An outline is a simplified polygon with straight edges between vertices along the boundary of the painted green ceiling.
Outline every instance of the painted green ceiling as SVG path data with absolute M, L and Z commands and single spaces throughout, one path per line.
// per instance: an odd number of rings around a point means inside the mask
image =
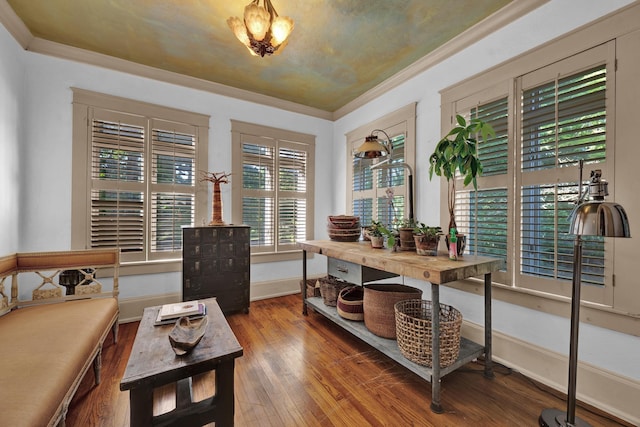
M 333 112 L 353 100 L 507 4 L 510 0 L 272 0 L 279 15 L 290 16 L 296 23 L 288 44 L 280 55 L 262 58 L 252 56 L 230 31 L 226 23 L 228 16 L 241 16 L 248 0 L 8 0 L 9 4 L 35 37 L 214 82 Z

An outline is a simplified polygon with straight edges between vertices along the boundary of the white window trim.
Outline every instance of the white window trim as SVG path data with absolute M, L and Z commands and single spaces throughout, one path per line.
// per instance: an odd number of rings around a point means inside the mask
M 631 16 L 640 17 L 640 8 L 633 8 L 611 15 L 504 63 L 496 66 L 478 75 L 463 81 L 442 91 L 442 108 L 441 123 L 442 129 L 448 129 L 450 117 L 456 109 L 454 101 L 464 98 L 501 83 L 511 86 L 509 91 L 515 91 L 515 79 L 520 76 L 549 64 L 556 62 L 615 39 L 625 39 L 625 53 L 630 54 L 632 50 L 626 39 L 639 39 L 631 33 L 637 34 L 640 29 L 639 21 Z M 628 334 L 637 335 L 637 320 L 640 316 L 639 292 L 637 287 L 631 289 L 629 267 L 614 258 L 614 295 L 612 307 L 582 301 L 583 320 L 594 325 L 619 331 Z M 494 297 L 507 302 L 560 316 L 566 316 L 570 298 L 513 286 L 494 283 Z M 630 98 L 620 96 L 621 79 L 617 71 L 615 80 L 618 88 L 615 109 L 617 119 L 608 121 L 608 137 L 619 138 L 621 134 L 628 134 L 629 130 L 620 127 L 620 99 L 624 98 L 628 102 Z M 630 84 L 635 81 L 632 77 L 640 62 L 632 58 L 626 57 L 624 63 L 627 67 L 625 83 Z M 473 293 L 482 294 L 474 280 L 455 282 L 452 286 Z M 446 183 L 441 183 L 441 217 L 448 217 L 446 210 Z M 617 247 L 609 252 L 619 254 L 618 246 L 629 247 L 631 239 L 618 239 L 623 241 L 606 243 Z M 607 161 L 609 173 L 605 178 L 613 180 L 621 174 Z M 628 188 L 621 189 L 618 182 L 616 193 L 629 193 Z M 608 159 L 619 158 L 620 154 L 615 155 L 612 151 L 606 155 Z M 623 50 L 619 44 L 616 49 L 619 56 Z M 616 276 L 626 277 L 624 284 Z M 625 270 L 616 274 L 621 267 Z M 613 144 L 607 149 L 614 150 Z M 624 109 L 628 110 L 629 106 L 625 104 Z
M 313 239 L 314 229 L 315 159 L 315 136 L 308 134 L 244 122 L 231 119 L 232 147 L 232 160 L 233 168 L 237 173 L 231 175 L 232 199 L 232 221 L 237 224 L 243 223 L 242 200 L 242 193 L 243 189 L 242 176 L 243 167 L 242 162 L 242 149 L 243 135 L 258 137 L 264 137 L 282 141 L 286 144 L 293 142 L 307 149 L 307 200 L 306 233 L 308 241 Z M 251 263 L 261 263 L 294 260 L 300 260 L 301 249 L 288 250 L 280 252 L 262 252 L 256 251 L 252 248 Z
M 414 198 L 414 220 L 415 219 L 415 183 L 416 131 L 416 103 L 412 103 L 404 107 L 351 131 L 346 134 L 346 186 L 346 211 L 353 215 L 353 158 L 355 150 L 373 130 L 378 129 L 384 130 L 392 139 L 395 135 L 404 134 L 405 136 L 404 147 L 405 151 L 404 155 L 405 161 L 414 171 Z M 405 202 L 409 199 L 407 180 L 406 179 L 404 187 L 399 187 L 403 194 Z M 376 193 L 375 178 L 372 193 Z M 360 224 L 364 227 L 370 224 Z M 408 213 L 408 204 L 405 210 Z M 408 172 L 404 169 L 406 177 Z M 384 134 L 378 136 L 384 138 Z
M 196 127 L 196 173 L 207 170 L 208 156 L 208 134 L 209 116 L 201 114 L 90 91 L 72 87 L 73 97 L 72 162 L 72 198 L 71 221 L 71 249 L 88 249 L 90 199 L 90 137 L 88 130 L 90 109 L 96 108 L 128 114 L 141 115 L 149 118 L 189 124 Z M 169 259 L 143 260 L 132 262 L 121 262 L 121 275 L 145 274 L 181 271 L 182 260 L 180 256 Z M 196 175 L 194 224 L 202 223 L 206 219 L 208 195 L 206 183 L 202 183 Z

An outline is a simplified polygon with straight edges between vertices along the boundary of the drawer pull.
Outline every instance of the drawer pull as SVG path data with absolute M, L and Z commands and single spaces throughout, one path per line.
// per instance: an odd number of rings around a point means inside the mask
M 336 268 L 339 272 L 344 273 L 348 273 L 348 271 L 349 271 L 347 267 L 339 266 L 336 267 Z

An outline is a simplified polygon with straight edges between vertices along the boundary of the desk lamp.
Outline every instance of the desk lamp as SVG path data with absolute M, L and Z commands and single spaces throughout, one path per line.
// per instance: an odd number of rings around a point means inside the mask
M 408 182 L 408 202 L 409 206 L 408 219 L 414 221 L 413 186 L 413 171 L 410 165 L 404 162 L 393 163 L 393 151 L 390 137 L 385 131 L 378 129 L 374 129 L 371 133 L 359 147 L 355 150 L 354 154 L 355 158 L 370 159 L 386 157 L 387 158 L 371 166 L 371 170 L 378 169 L 389 169 L 395 167 L 405 167 L 408 171 L 407 184 Z M 386 141 L 379 139 L 375 134 L 381 133 L 386 137 Z

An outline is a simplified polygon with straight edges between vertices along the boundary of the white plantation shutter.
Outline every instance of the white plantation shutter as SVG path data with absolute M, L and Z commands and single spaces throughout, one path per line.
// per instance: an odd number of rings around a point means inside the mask
M 241 166 L 242 171 L 240 192 L 234 191 L 234 204 L 241 212 L 241 222 L 251 227 L 250 236 L 252 254 L 277 254 L 298 251 L 297 242 L 312 239 L 313 223 L 312 207 L 313 195 L 312 173 L 313 143 L 294 141 L 283 137 L 285 132 L 255 125 L 243 124 L 234 121 L 234 164 Z M 261 136 L 241 132 L 241 130 L 266 134 Z
M 518 282 L 523 287 L 569 296 L 573 265 L 573 236 L 569 234 L 569 215 L 578 197 L 577 168 L 579 160 L 585 160 L 585 171 L 603 167 L 607 159 L 607 99 L 609 76 L 607 62 L 603 59 L 601 64 L 579 67 L 579 63 L 594 64 L 594 52 L 588 52 L 554 65 L 555 71 L 552 76 L 545 68 L 524 76 L 521 80 L 521 160 L 519 164 L 520 183 L 518 198 L 520 223 L 518 229 L 520 260 Z M 581 299 L 601 303 L 610 301 L 611 273 L 607 273 L 606 246 L 603 238 L 585 236 L 583 244 L 583 261 L 582 282 L 591 285 L 584 288 Z M 593 50 L 605 51 L 604 46 Z
M 141 117 L 96 109 L 91 124 L 91 186 L 90 227 L 89 244 L 91 248 L 121 248 L 123 260 L 144 260 L 145 212 L 144 202 L 145 186 L 145 155 L 146 121 Z
M 278 151 L 278 188 L 278 243 L 281 250 L 293 250 L 297 241 L 306 240 L 307 184 L 307 167 L 308 157 L 305 150 L 297 149 L 296 144 L 280 141 Z
M 180 254 L 182 246 L 182 227 L 194 225 L 196 181 L 195 155 L 196 151 L 196 130 L 195 126 L 154 119 L 151 122 L 151 182 L 149 187 L 151 195 L 150 206 L 150 221 L 151 231 L 150 246 L 150 258 L 170 258 Z
M 195 158 L 197 133 L 194 126 L 95 108 L 92 112 L 91 125 L 91 189 L 89 247 L 94 248 L 119 248 L 122 252 L 122 261 L 138 261 L 180 257 L 182 243 L 182 227 L 194 225 L 196 176 Z
M 510 256 L 508 249 L 509 242 L 508 227 L 508 191 L 507 186 L 510 154 L 508 140 L 508 97 L 504 96 L 492 101 L 479 104 L 466 113 L 468 117 L 480 119 L 490 124 L 495 132 L 495 136 L 480 140 L 477 145 L 478 156 L 483 166 L 483 174 L 478 179 L 478 191 L 470 185 L 464 189 L 460 178 L 456 194 L 456 222 L 459 232 L 465 234 L 467 239 L 465 253 L 499 258 L 505 261 L 503 270 L 495 274 L 494 281 L 502 283 L 511 283 L 507 274 Z
M 393 167 L 386 169 L 371 170 L 371 166 L 378 161 L 353 157 L 352 163 L 352 183 L 351 187 L 352 197 L 352 214 L 359 217 L 361 225 L 366 226 L 371 224 L 372 220 L 380 221 L 384 224 L 389 225 L 408 217 L 408 205 L 404 202 L 408 193 L 406 175 L 408 170 L 402 166 Z M 389 129 L 393 151 L 393 163 L 400 163 L 405 162 L 405 133 L 393 134 L 394 130 L 399 131 L 401 127 L 397 125 L 396 129 Z M 353 142 L 352 152 L 362 143 L 362 139 Z M 384 138 L 384 134 L 380 134 L 379 138 Z

